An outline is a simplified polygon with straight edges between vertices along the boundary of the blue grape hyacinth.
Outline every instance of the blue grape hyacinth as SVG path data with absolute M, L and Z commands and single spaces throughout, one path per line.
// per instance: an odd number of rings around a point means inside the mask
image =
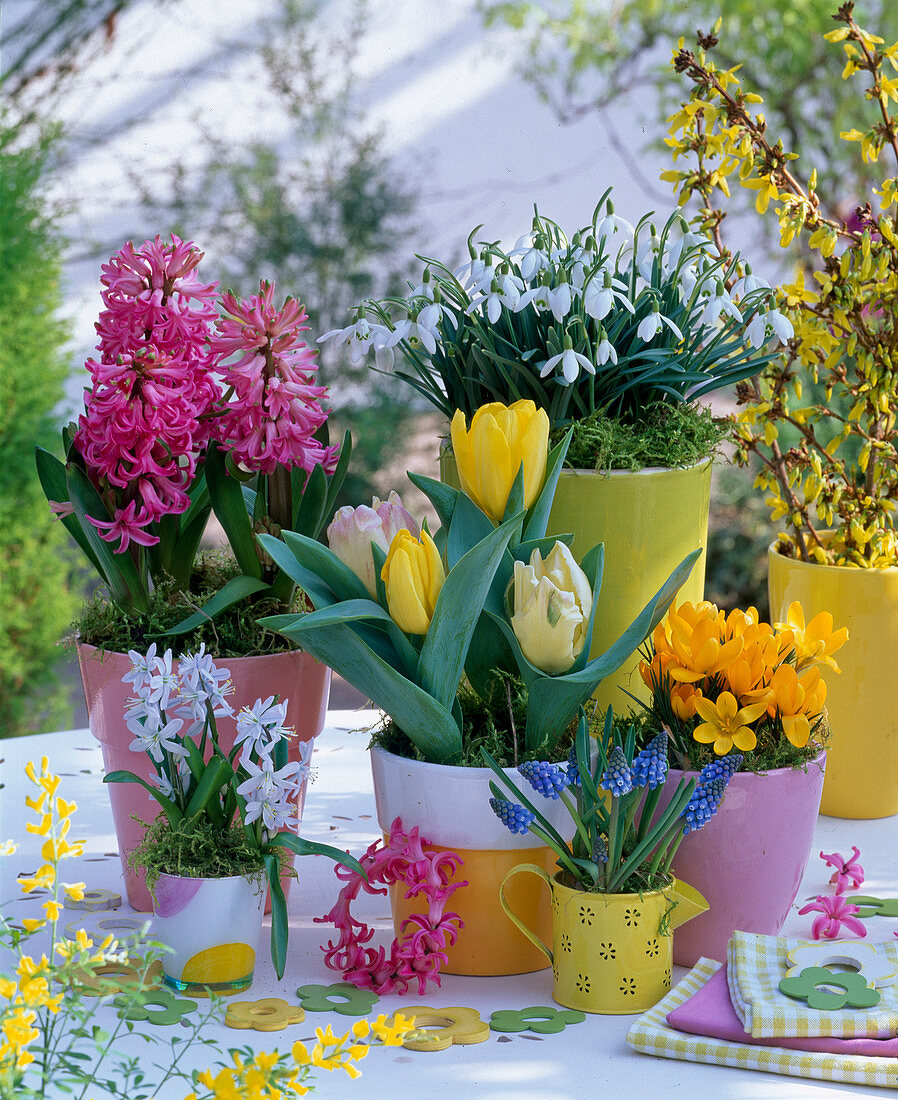
M 668 733 L 663 728 L 652 740 L 634 759 L 631 767 L 633 787 L 639 787 L 646 786 L 651 790 L 661 785 L 665 780 L 668 768 L 667 757 Z
M 577 756 L 576 745 L 572 745 L 567 758 L 566 765 L 566 769 L 571 787 L 581 787 L 581 778 L 579 772 Z
M 611 792 L 614 797 L 621 797 L 629 793 L 633 788 L 633 778 L 630 768 L 627 763 L 625 754 L 619 746 L 615 746 L 608 755 L 607 766 L 599 785 L 603 789 Z
M 730 779 L 738 770 L 743 760 L 742 754 L 736 753 L 730 753 L 723 757 L 714 759 L 703 768 L 699 777 L 699 787 L 717 778 L 722 778 L 727 785 Z
M 535 815 L 522 806 L 501 798 L 491 797 L 489 801 L 491 807 L 502 822 L 511 832 L 523 834 L 527 833 L 530 823 L 535 820 Z
M 528 761 L 518 766 L 519 773 L 528 780 L 534 789 L 544 797 L 557 800 L 560 796 L 561 791 L 571 784 L 570 775 L 564 766 L 542 761 Z
M 728 779 L 719 776 L 706 783 L 702 783 L 696 787 L 690 800 L 682 814 L 686 822 L 683 831 L 684 835 L 701 829 L 716 813 L 727 787 Z

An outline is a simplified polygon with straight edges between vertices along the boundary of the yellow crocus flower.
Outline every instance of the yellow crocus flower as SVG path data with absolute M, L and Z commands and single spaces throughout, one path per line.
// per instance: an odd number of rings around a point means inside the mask
M 765 701 L 740 708 L 734 695 L 728 691 L 723 691 L 716 701 L 703 698 L 696 701 L 696 711 L 703 721 L 693 732 L 693 736 L 699 743 L 712 744 L 715 754 L 723 756 L 735 746 L 743 751 L 750 751 L 756 747 L 757 739 L 749 724 L 761 716 L 768 709 Z
M 470 429 L 466 429 L 466 419 L 462 410 L 456 410 L 451 423 L 451 440 L 462 489 L 494 523 L 501 522 L 513 483 L 523 464 L 524 507 L 529 508 L 536 499 L 544 481 L 548 450 L 549 420 L 544 409 L 538 409 L 532 400 L 520 400 L 509 406 L 496 402 L 483 405 L 473 414 Z
M 405 633 L 427 634 L 435 609 L 436 602 L 446 578 L 444 567 L 438 550 L 426 529 L 418 537 L 403 528 L 397 532 L 392 541 L 381 574 L 385 585 L 389 614 Z
M 836 672 L 840 671 L 832 655 L 841 648 L 848 639 L 848 631 L 845 626 L 833 632 L 833 617 L 829 612 L 823 611 L 814 616 L 806 627 L 803 609 L 799 601 L 793 601 L 788 608 L 786 622 L 776 624 L 777 629 L 789 634 L 796 653 L 796 668 L 800 670 L 814 664 L 826 665 Z

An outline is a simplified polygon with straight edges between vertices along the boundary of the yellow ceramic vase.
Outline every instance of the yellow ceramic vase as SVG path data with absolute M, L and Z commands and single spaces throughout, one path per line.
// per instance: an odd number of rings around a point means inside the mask
M 848 626 L 849 638 L 835 658 L 841 670 L 838 674 L 825 667 L 821 670 L 827 689 L 826 705 L 832 732 L 827 749 L 827 764 L 820 810 L 822 814 L 853 819 L 878 818 L 898 814 L 898 676 L 894 673 L 898 646 L 898 568 L 860 569 L 807 563 L 778 554 L 772 545 L 768 553 L 771 620 L 784 621 L 790 603 L 800 601 L 806 622 L 821 611 L 830 611 L 836 628 Z
M 500 901 L 508 916 L 545 955 L 553 969 L 553 998 L 563 1006 L 597 1014 L 635 1014 L 650 1008 L 671 989 L 672 933 L 675 928 L 709 908 L 706 901 L 688 885 L 676 882 L 664 889 L 640 894 L 603 894 L 570 889 L 539 866 L 522 864 L 510 870 L 500 889 Z M 551 951 L 514 910 L 506 893 L 511 878 L 525 871 L 544 880 L 551 892 L 552 926 L 552 947 Z
M 712 459 L 683 469 L 651 468 L 636 472 L 616 471 L 562 470 L 547 527 L 547 534 L 573 533 L 572 549 L 578 561 L 597 543 L 605 544 L 604 573 L 597 608 L 590 657 L 600 655 L 618 639 L 675 568 L 690 553 L 707 545 Z M 621 688 L 646 701 L 649 695 L 638 672 L 640 656 L 636 651 L 616 672 L 602 681 L 594 695 L 601 708 L 627 709 L 631 703 Z M 678 593 L 675 603 L 704 599 L 705 557 L 703 553 Z M 444 451 L 441 457 L 441 477 L 445 483 L 459 487 L 453 454 Z

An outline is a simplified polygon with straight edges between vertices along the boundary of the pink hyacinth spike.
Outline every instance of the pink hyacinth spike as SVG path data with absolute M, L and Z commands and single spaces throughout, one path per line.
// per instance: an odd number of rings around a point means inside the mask
M 858 862 L 860 852 L 856 846 L 852 846 L 852 855 L 848 860 L 839 853 L 835 853 L 828 855 L 820 851 L 820 857 L 826 864 L 835 868 L 834 872 L 829 881 L 836 886 L 836 894 L 843 894 L 849 887 L 853 890 L 858 889 L 864 880 L 864 869 Z
M 819 912 L 821 915 L 814 919 L 812 926 L 812 935 L 815 940 L 823 939 L 834 940 L 838 938 L 843 924 L 850 931 L 861 937 L 865 937 L 867 929 L 856 916 L 859 911 L 858 906 L 847 903 L 842 895 L 838 894 L 834 896 L 817 896 L 814 902 L 810 903 L 799 910 L 799 915 L 804 915 L 810 912 Z

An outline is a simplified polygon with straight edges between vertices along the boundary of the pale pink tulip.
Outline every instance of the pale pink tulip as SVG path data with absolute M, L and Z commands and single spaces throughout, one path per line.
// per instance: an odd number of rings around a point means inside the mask
M 374 496 L 371 507 L 365 505 L 354 508 L 347 506 L 339 509 L 327 530 L 328 544 L 337 557 L 361 579 L 372 597 L 376 597 L 376 577 L 371 543 L 377 544 L 386 554 L 395 534 L 402 529 L 409 530 L 417 538 L 420 533 L 418 524 L 403 506 L 399 494 L 392 490 L 385 502 Z

